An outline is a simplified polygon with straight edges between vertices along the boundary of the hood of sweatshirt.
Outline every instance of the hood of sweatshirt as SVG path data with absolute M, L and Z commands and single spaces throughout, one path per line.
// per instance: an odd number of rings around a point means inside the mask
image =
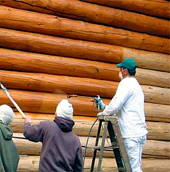
M 54 121 L 59 127 L 63 132 L 68 132 L 72 131 L 72 129 L 74 125 L 75 124 L 73 120 L 60 117 L 55 117 Z
M 11 140 L 13 135 L 13 131 L 5 124 L 1 121 L 0 122 L 0 130 L 5 140 Z

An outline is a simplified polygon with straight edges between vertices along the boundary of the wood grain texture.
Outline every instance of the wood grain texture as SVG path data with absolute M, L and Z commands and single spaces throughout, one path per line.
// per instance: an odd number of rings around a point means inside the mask
M 162 53 L 170 53 L 169 46 L 169 39 L 140 33 L 111 27 L 104 26 L 102 25 L 85 22 L 70 19 L 66 18 L 57 17 L 54 15 L 50 15 L 39 13 L 11 8 L 10 7 L 0 6 L 0 27 L 31 32 L 37 33 L 41 33 L 46 35 L 50 35 L 76 39 L 80 40 L 84 40 L 93 42 L 97 42 L 126 47 L 145 50 L 154 51 Z
M 64 17 L 71 18 L 94 23 L 98 23 L 111 26 L 115 26 L 116 27 L 134 31 L 141 32 L 162 37 L 169 37 L 169 21 L 152 17 L 145 15 L 127 11 L 114 8 L 111 8 L 102 6 L 79 1 L 61 0 L 56 1 L 56 0 L 47 1 L 43 0 L 21 0 L 23 1 L 8 0 L 8 2 L 3 2 L 5 1 L 1 0 L 0 4 L 5 4 L 8 6 L 12 6 L 16 8 L 26 9 L 29 10 L 38 11 L 44 13 L 48 12 L 49 13 Z M 156 28 L 159 27 L 159 29 Z
M 169 19 L 170 13 L 170 7 L 169 9 L 170 3 L 168 1 L 160 0 L 161 1 L 155 0 L 150 1 L 146 0 L 118 0 L 120 1 L 112 0 L 106 0 L 108 1 L 102 0 L 80 0 L 84 2 L 89 2 L 99 4 L 108 6 L 117 8 L 122 9 L 129 11 L 133 11 L 135 12 L 149 15 L 162 18 Z
M 158 159 L 142 159 L 142 162 L 143 172 L 160 172 L 165 171 L 169 169 L 170 169 L 169 166 L 170 160 Z M 29 170 L 31 172 L 38 172 L 39 156 L 30 156 L 26 157 L 21 157 L 20 160 L 19 165 L 18 172 L 28 171 Z M 117 168 L 115 159 L 113 158 L 103 158 L 102 165 L 102 172 L 117 172 Z M 85 163 L 84 167 L 85 172 L 89 172 L 91 165 L 91 161 L 92 161 L 91 157 L 87 157 L 85 160 Z M 95 167 L 97 167 L 98 158 L 96 158 L 96 162 Z
M 50 36 L 39 34 L 25 32 L 17 31 L 1 28 L 0 31 L 0 46 L 11 49 L 19 50 L 44 54 L 62 56 L 78 58 L 91 60 L 103 62 L 120 63 L 123 59 L 128 58 L 132 58 L 137 61 L 138 67 L 163 71 L 170 71 L 169 64 L 170 56 L 165 54 L 159 53 L 150 52 L 139 50 L 133 49 L 117 46 L 92 42 L 76 40 L 64 38 Z
M 147 120 L 148 132 L 149 130 L 147 138 L 149 140 L 166 141 L 170 141 L 170 135 L 169 126 L 170 126 L 168 123 L 160 122 L 148 122 Z M 77 116 L 74 116 L 73 120 L 75 121 L 75 126 L 74 124 L 73 130 L 77 135 L 83 137 L 87 137 L 89 133 L 91 127 L 96 119 L 91 118 L 83 117 L 81 119 Z M 24 123 L 23 122 L 24 120 L 20 118 L 15 118 L 11 124 L 10 123 L 11 130 L 12 128 L 15 133 L 22 133 L 23 131 L 23 127 Z M 35 119 L 34 117 L 31 117 L 32 121 L 33 124 L 37 124 L 41 121 L 49 120 L 52 121 L 54 120 L 54 115 L 51 115 L 51 117 L 48 115 L 47 114 L 45 119 L 41 119 L 42 114 L 36 114 L 39 116 Z M 90 135 L 91 137 L 95 137 L 97 135 L 98 125 L 99 124 L 98 121 L 97 121 L 94 126 L 92 131 Z M 30 113 L 26 113 L 26 115 L 30 115 Z M 18 114 L 17 116 L 19 116 Z
M 9 89 L 9 92 L 16 102 L 20 105 L 24 112 L 45 113 L 49 113 L 54 114 L 56 106 L 63 98 L 67 98 L 68 94 L 64 93 L 61 94 L 61 91 L 59 90 L 54 93 L 47 93 L 39 92 L 27 91 L 15 90 Z M 92 97 L 77 95 L 77 97 L 73 97 L 68 100 L 73 104 L 74 110 L 74 114 L 80 116 L 87 116 L 96 117 L 96 116 L 98 112 L 95 106 L 93 101 L 95 97 Z M 166 117 L 167 121 L 169 119 L 168 115 L 169 115 L 169 105 L 165 105 L 152 103 L 145 103 L 145 109 L 146 117 L 148 113 L 151 119 L 152 118 L 159 118 Z M 0 104 L 4 104 L 5 103 L 10 105 L 13 107 L 12 103 L 10 101 L 6 95 L 1 89 L 0 91 L 0 95 L 1 99 L 0 100 Z M 103 99 L 103 103 L 108 104 L 110 101 L 110 99 Z

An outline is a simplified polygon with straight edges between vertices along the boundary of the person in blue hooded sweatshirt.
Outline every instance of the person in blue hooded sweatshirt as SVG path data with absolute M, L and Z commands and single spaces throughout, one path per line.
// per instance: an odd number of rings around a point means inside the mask
M 31 141 L 36 142 L 42 142 L 42 149 L 40 159 L 39 168 L 39 172 L 83 172 L 83 160 L 82 149 L 80 141 L 78 137 L 72 130 L 74 125 L 73 116 L 73 108 L 71 103 L 69 103 L 67 99 L 64 99 L 57 105 L 54 121 L 47 121 L 39 122 L 41 123 L 35 125 L 31 124 L 31 119 L 27 117 L 25 120 L 24 129 L 24 136 Z
M 13 132 L 8 125 L 12 122 L 13 118 L 15 115 L 11 107 L 5 104 L 4 104 L 0 106 L 0 172 L 16 172 L 17 170 L 19 159 L 19 157 L 17 149 L 12 139 L 13 133 Z

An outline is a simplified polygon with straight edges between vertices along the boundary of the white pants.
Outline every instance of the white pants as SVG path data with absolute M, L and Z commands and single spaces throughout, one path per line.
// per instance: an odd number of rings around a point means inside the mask
M 143 135 L 145 136 L 130 138 L 125 138 L 123 139 L 129 159 L 131 165 L 132 171 L 133 172 L 142 172 L 141 161 L 142 157 L 142 153 L 144 145 L 146 141 L 146 135 Z

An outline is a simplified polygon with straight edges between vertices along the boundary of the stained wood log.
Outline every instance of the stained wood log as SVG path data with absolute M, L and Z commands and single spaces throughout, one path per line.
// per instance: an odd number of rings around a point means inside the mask
M 170 133 L 169 129 L 170 125 L 169 123 L 155 122 L 149 122 L 147 121 L 148 130 L 149 132 L 147 138 L 150 140 L 157 140 L 166 141 L 170 141 Z M 79 136 L 88 136 L 90 129 L 95 120 L 96 119 L 91 120 L 87 120 L 85 116 L 83 119 L 79 119 L 78 117 L 74 117 L 75 124 L 73 129 L 75 133 Z M 10 125 L 10 126 L 14 132 L 22 133 L 23 131 L 23 119 L 19 118 L 15 118 L 11 124 Z M 46 116 L 46 119 L 40 119 L 41 117 L 40 115 L 39 119 L 32 118 L 32 123 L 35 124 L 39 123 L 41 121 L 48 120 L 53 121 L 54 119 L 54 115 Z M 93 137 L 97 135 L 98 125 L 99 127 L 98 120 L 95 124 L 91 133 L 90 136 L 94 136 Z M 84 119 L 86 120 L 83 120 Z
M 143 156 L 146 157 L 165 158 L 170 158 L 170 147 L 168 142 L 161 141 L 147 140 L 145 147 L 144 145 Z M 26 139 L 19 133 L 20 134 L 15 133 L 13 137 L 14 137 L 13 140 L 17 148 L 20 155 L 40 155 L 41 149 L 42 144 L 39 142 L 32 142 Z M 92 156 L 93 154 L 93 149 L 88 149 L 94 147 L 96 138 L 92 137 L 91 137 L 88 142 L 88 147 L 86 156 Z M 86 146 L 87 137 L 79 137 L 81 144 L 83 147 Z M 114 157 L 114 155 L 112 151 L 104 151 L 104 157 Z M 105 143 L 105 146 L 110 146 L 110 141 L 108 140 L 109 141 Z M 99 139 L 99 146 L 101 143 L 101 139 Z M 84 148 L 83 151 L 84 153 Z
M 56 106 L 61 100 L 67 98 L 67 94 L 61 94 L 61 91 L 57 93 L 57 91 L 55 94 L 47 93 L 34 92 L 30 92 L 15 90 L 8 90 L 14 99 L 19 105 L 23 110 L 25 112 L 45 113 L 51 113 L 53 114 L 55 112 Z M 98 112 L 96 108 L 93 104 L 95 104 L 91 101 L 93 101 L 94 97 L 72 97 L 72 98 L 68 100 L 73 104 L 75 110 L 74 111 L 75 116 L 76 114 L 88 116 L 96 116 L 97 112 Z M 0 104 L 8 104 L 13 107 L 13 105 L 5 94 L 1 89 L 0 91 L 0 95 L 1 99 L 0 100 Z
M 155 104 L 145 103 L 145 105 L 146 119 L 149 121 L 159 121 L 166 122 L 170 122 L 170 117 L 169 113 L 170 109 L 170 106 L 158 104 Z M 152 109 L 151 107 L 152 105 Z
M 17 30 L 27 31 L 32 32 L 41 33 L 49 35 L 60 36 L 64 37 L 77 39 L 90 41 L 94 42 L 98 42 L 116 45 L 133 48 L 154 51 L 162 53 L 169 53 L 169 39 L 138 33 L 105 26 L 94 24 L 73 20 L 68 19 L 54 16 L 55 15 L 49 15 L 38 13 L 22 10 L 15 9 L 10 7 L 0 6 L 0 27 L 9 28 Z
M 170 160 L 154 159 L 142 159 L 142 162 L 143 172 L 158 172 L 167 171 L 170 169 L 169 166 Z M 29 171 L 32 172 L 38 172 L 39 158 L 39 156 L 30 156 L 26 157 L 21 157 L 19 162 L 18 171 L 19 172 Z M 102 162 L 102 171 L 112 172 L 117 172 L 117 167 L 115 159 L 111 158 L 103 158 Z M 85 160 L 84 171 L 87 172 L 90 170 L 92 159 L 87 157 Z M 96 160 L 95 169 L 97 166 L 98 158 L 96 158 Z
M 40 53 L 47 54 L 56 55 L 86 59 L 102 61 L 108 62 L 117 63 L 121 62 L 124 58 L 133 58 L 138 63 L 139 67 L 158 70 L 170 71 L 169 65 L 170 57 L 167 55 L 159 53 L 156 53 L 139 50 L 132 49 L 116 46 L 105 44 L 96 43 L 83 41 L 74 40 L 63 38 L 49 36 L 32 33 L 29 33 L 0 28 L 0 46 L 3 47 L 14 49 L 27 51 Z
M 2 49 L 0 49 L 0 68 L 2 69 L 15 70 L 25 72 L 29 71 L 30 72 L 43 73 L 61 75 L 84 77 L 89 78 L 106 80 L 113 81 L 120 81 L 120 78 L 118 76 L 119 67 L 118 69 L 115 64 L 112 64 L 87 60 L 76 59 L 56 56 L 50 56 L 37 54 L 27 53 L 23 53 L 18 51 L 14 51 Z M 169 73 L 165 72 L 156 71 L 137 68 L 137 71 L 136 76 L 140 84 L 163 87 L 170 87 L 170 82 L 169 84 L 170 77 Z M 6 78 L 11 74 L 9 72 L 3 71 L 1 69 L 0 75 L 5 75 L 6 80 L 10 80 Z M 19 72 L 18 75 L 20 75 Z
M 99 94 L 103 97 L 112 97 L 115 92 L 117 88 L 118 83 L 109 81 L 92 79 L 88 78 L 75 77 L 61 76 L 45 74 L 35 73 L 14 72 L 7 72 L 9 71 L 3 72 L 5 71 L 0 70 L 0 81 L 5 84 L 7 88 L 11 88 L 25 90 L 29 90 L 41 92 L 63 93 L 66 94 L 77 94 L 87 96 L 95 96 Z M 102 91 L 107 88 L 108 91 Z
M 169 88 L 170 86 L 170 74 L 167 72 L 161 72 L 150 70 L 145 69 L 137 68 L 136 73 L 136 77 L 140 84 L 144 85 L 148 85 L 153 86 L 164 87 L 165 89 L 165 87 Z
M 24 112 L 46 113 L 50 113 L 52 114 L 55 112 L 56 106 L 62 98 L 67 98 L 67 94 L 62 94 L 56 91 L 54 94 L 50 93 L 34 92 L 29 91 L 9 90 L 9 91 L 11 95 L 14 99 L 20 105 Z M 96 108 L 93 103 L 94 97 L 78 96 L 77 97 L 73 97 L 68 100 L 73 104 L 74 110 L 75 108 L 74 113 L 75 115 L 84 116 L 91 116 L 96 117 L 96 116 L 98 112 Z M 145 109 L 146 115 L 149 111 L 149 113 L 158 117 L 162 114 L 167 114 L 164 116 L 168 116 L 169 109 L 170 107 L 169 105 L 163 106 L 162 107 L 168 107 L 166 108 L 162 108 L 161 109 L 161 104 L 157 106 L 157 104 L 150 103 L 146 103 L 144 104 L 148 107 Z M 13 107 L 13 105 L 10 101 L 8 97 L 6 95 L 1 89 L 0 91 L 0 95 L 1 99 L 0 100 L 0 104 L 8 104 Z M 107 105 L 110 101 L 110 99 L 103 99 L 103 100 Z
M 86 96 L 94 96 L 99 95 L 104 98 L 112 98 L 116 92 L 118 84 L 118 82 L 111 81 L 101 80 L 86 78 L 75 77 L 61 76 L 45 74 L 32 73 L 12 72 L 5 71 L 0 70 L 0 81 L 5 84 L 7 88 L 26 90 L 44 92 L 58 93 L 71 94 L 76 94 Z M 169 95 L 170 97 L 170 89 L 151 86 L 148 86 L 142 85 L 142 88 L 144 92 L 145 96 L 145 101 L 147 102 L 154 103 L 163 104 L 167 105 L 170 104 Z M 19 85 L 18 87 L 18 83 L 20 83 Z
M 23 52 L 10 50 L 0 49 L 0 67 L 1 69 L 14 70 L 26 72 L 45 73 L 49 74 L 73 76 L 83 77 L 90 78 L 116 81 L 120 81 L 118 74 L 119 69 L 118 68 L 117 69 L 115 64 L 111 64 L 107 63 L 93 61 L 87 60 L 77 59 L 64 57 L 39 54 Z
M 154 140 L 170 141 L 170 133 L 169 129 L 170 127 L 170 123 L 154 122 L 148 122 L 147 120 L 146 124 L 147 122 L 148 132 L 147 139 Z
M 147 141 L 145 145 L 143 150 L 143 154 L 142 156 L 146 158 L 153 158 L 168 159 L 170 156 L 170 149 L 169 142 L 158 141 L 148 140 Z M 95 143 L 95 138 L 93 141 L 93 138 L 88 139 L 90 140 L 88 144 L 89 149 L 87 149 L 87 151 L 86 156 L 91 157 L 89 156 L 93 156 L 93 150 L 92 146 L 93 147 Z M 103 156 L 106 157 L 114 157 L 114 155 L 112 151 L 104 151 L 104 152 Z M 110 142 L 109 140 L 106 141 L 105 144 L 105 146 L 109 146 L 110 145 Z M 79 137 L 82 145 L 83 145 L 83 138 Z M 109 144 L 107 143 L 106 143 L 108 141 L 109 143 Z M 87 138 L 84 139 L 87 140 Z
M 150 1 L 146 0 L 127 0 L 129 1 L 121 0 L 117 1 L 111 0 L 106 0 L 108 1 L 102 0 L 80 0 L 86 2 L 90 2 L 98 4 L 106 5 L 107 6 L 114 7 L 130 11 L 135 11 L 133 12 L 141 13 L 153 16 L 169 19 L 170 13 L 170 7 L 169 9 L 170 3 L 166 1 L 159 1 L 155 0 Z
M 156 103 L 161 104 L 166 104 L 164 105 L 168 104 L 166 105 L 170 104 L 170 98 L 169 100 L 170 94 L 170 89 L 166 88 L 162 88 L 158 87 L 148 86 L 142 85 L 142 88 L 144 92 L 145 96 L 145 101 L 148 102 Z
M 116 9 L 88 3 L 78 1 L 62 0 L 54 1 L 56 0 L 51 0 L 50 3 L 48 1 L 42 0 L 37 1 L 35 0 L 24 0 L 21 2 L 16 1 L 12 0 L 8 0 L 8 2 L 3 2 L 5 1 L 1 0 L 0 4 L 4 5 L 4 4 L 18 8 L 33 10 L 38 11 L 45 13 L 48 9 L 50 11 L 49 12 L 53 14 L 70 18 L 73 18 L 86 21 L 95 23 L 99 23 L 112 26 L 115 26 L 119 28 L 123 28 L 134 31 L 146 33 L 163 37 L 169 37 L 169 21 L 148 16 L 141 14 L 130 12 L 123 10 Z M 160 25 L 159 29 L 156 28 Z

